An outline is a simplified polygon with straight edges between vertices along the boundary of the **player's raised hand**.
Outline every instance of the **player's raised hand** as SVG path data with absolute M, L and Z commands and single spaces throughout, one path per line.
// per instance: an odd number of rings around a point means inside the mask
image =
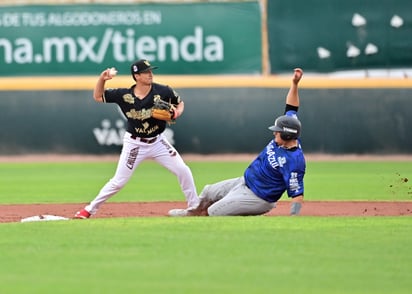
M 100 76 L 104 81 L 112 79 L 117 74 L 117 70 L 114 68 L 108 68 L 102 72 Z
M 299 83 L 300 80 L 303 75 L 303 70 L 300 68 L 295 68 L 294 71 L 293 79 L 292 79 L 295 84 Z

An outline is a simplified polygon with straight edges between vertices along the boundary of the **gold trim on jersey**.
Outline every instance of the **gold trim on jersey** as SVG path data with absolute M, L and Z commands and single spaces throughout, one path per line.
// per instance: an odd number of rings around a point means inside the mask
M 123 99 L 125 102 L 130 104 L 134 104 L 134 96 L 133 98 L 132 94 L 128 93 L 124 95 L 123 94 Z
M 137 120 L 142 120 L 147 119 L 151 117 L 151 109 L 144 109 L 144 108 L 136 112 L 136 109 L 131 109 L 130 111 L 126 112 L 126 116 L 129 118 Z

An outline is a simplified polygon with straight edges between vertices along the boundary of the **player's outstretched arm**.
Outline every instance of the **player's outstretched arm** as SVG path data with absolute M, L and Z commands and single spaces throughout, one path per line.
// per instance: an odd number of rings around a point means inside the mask
M 93 96 L 94 100 L 98 102 L 103 102 L 103 96 L 105 88 L 105 82 L 108 80 L 112 79 L 113 77 L 110 73 L 110 69 L 107 69 L 101 73 L 96 84 L 94 89 Z
M 299 107 L 299 100 L 298 85 L 301 79 L 303 74 L 303 70 L 299 68 L 294 68 L 294 73 L 292 79 L 292 83 L 288 93 L 286 97 L 286 104 L 297 107 Z
M 303 195 L 302 195 L 292 198 L 290 210 L 290 215 L 299 215 L 300 213 L 301 208 L 303 203 Z

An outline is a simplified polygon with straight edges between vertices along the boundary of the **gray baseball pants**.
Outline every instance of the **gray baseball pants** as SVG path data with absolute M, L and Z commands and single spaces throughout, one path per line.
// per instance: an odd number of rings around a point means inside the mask
M 209 216 L 237 216 L 260 215 L 268 212 L 277 205 L 274 203 L 268 202 L 258 197 L 247 187 L 243 176 L 241 177 L 226 180 L 213 184 L 205 186 L 200 194 L 200 198 L 206 198 L 214 203 L 208 208 L 208 212 Z

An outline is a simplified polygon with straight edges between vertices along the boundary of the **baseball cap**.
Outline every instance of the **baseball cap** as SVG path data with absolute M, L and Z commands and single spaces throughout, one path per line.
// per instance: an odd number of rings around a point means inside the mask
M 131 69 L 131 71 L 132 75 L 137 74 L 141 74 L 139 73 L 145 72 L 149 70 L 155 69 L 159 68 L 156 66 L 152 66 L 148 60 L 142 59 L 141 59 L 132 64 Z

